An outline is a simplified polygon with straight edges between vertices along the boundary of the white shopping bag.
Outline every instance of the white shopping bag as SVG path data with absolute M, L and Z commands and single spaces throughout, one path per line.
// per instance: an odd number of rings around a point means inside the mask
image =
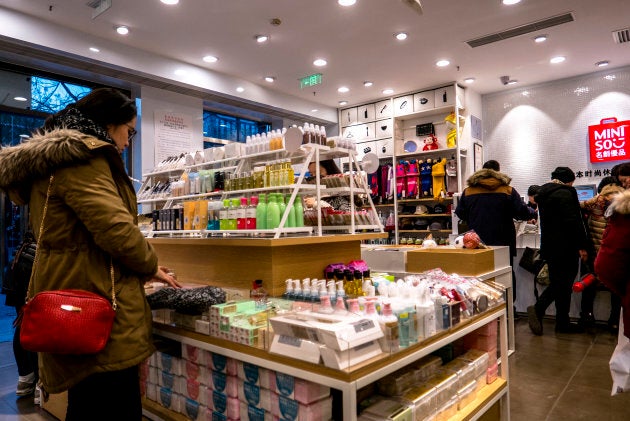
M 623 319 L 623 310 L 622 310 L 619 327 L 618 343 L 613 353 L 609 363 L 613 384 L 611 394 L 613 396 L 619 393 L 630 392 L 630 340 L 623 334 L 624 330 Z

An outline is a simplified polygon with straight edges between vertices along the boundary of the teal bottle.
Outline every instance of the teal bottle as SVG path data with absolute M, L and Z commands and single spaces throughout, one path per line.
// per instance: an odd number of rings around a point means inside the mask
M 276 194 L 269 194 L 269 202 L 267 205 L 267 229 L 273 229 L 278 227 L 280 220 L 280 208 L 278 203 Z
M 294 206 L 295 218 L 295 227 L 304 227 L 304 213 L 303 206 L 302 197 L 298 195 L 295 200 Z
M 266 221 L 267 223 L 267 209 L 266 196 L 262 192 L 259 196 L 259 200 L 256 209 L 256 230 L 267 229 Z

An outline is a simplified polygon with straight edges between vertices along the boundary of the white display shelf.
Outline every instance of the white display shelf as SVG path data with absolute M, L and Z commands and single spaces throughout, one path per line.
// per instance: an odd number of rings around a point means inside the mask
M 270 229 L 258 230 L 152 230 L 145 233 L 146 238 L 164 237 L 183 238 L 196 238 L 219 237 L 249 237 L 272 236 L 278 236 L 284 234 L 310 234 L 314 231 L 312 226 L 307 226 L 303 227 L 291 227 Z
M 304 379 L 342 391 L 343 407 L 343 419 L 352 421 L 357 419 L 357 391 L 362 388 L 410 364 L 452 342 L 495 320 L 499 322 L 500 356 L 508 356 L 505 304 L 469 319 L 420 343 L 408 347 L 394 354 L 386 354 L 344 370 L 335 370 L 319 364 L 314 364 L 294 359 L 287 356 L 272 354 L 264 350 L 165 325 L 156 324 L 153 333 L 215 353 Z M 509 380 L 508 364 L 500 364 L 499 379 L 483 388 L 474 402 L 466 406 L 457 419 L 468 420 L 478 419 L 495 403 L 500 402 L 501 420 L 509 420 L 508 384 Z

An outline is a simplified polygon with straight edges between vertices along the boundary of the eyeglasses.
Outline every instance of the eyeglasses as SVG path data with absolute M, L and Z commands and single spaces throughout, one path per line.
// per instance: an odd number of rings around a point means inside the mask
M 127 126 L 128 130 L 128 140 L 131 142 L 137 133 L 136 129 L 134 127 L 127 125 L 129 124 L 124 124 Z

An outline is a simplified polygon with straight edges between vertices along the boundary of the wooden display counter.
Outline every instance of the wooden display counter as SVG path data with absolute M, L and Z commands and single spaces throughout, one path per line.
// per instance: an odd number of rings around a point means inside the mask
M 271 296 L 280 296 L 285 290 L 285 279 L 319 278 L 323 277 L 323 270 L 328 264 L 340 262 L 347 263 L 353 260 L 361 259 L 361 241 L 376 238 L 387 238 L 387 233 L 362 233 L 324 236 L 290 237 L 276 239 L 264 238 L 153 238 L 147 239 L 158 253 L 160 265 L 167 266 L 175 272 L 180 281 L 249 290 L 254 279 L 263 279 L 265 288 Z

